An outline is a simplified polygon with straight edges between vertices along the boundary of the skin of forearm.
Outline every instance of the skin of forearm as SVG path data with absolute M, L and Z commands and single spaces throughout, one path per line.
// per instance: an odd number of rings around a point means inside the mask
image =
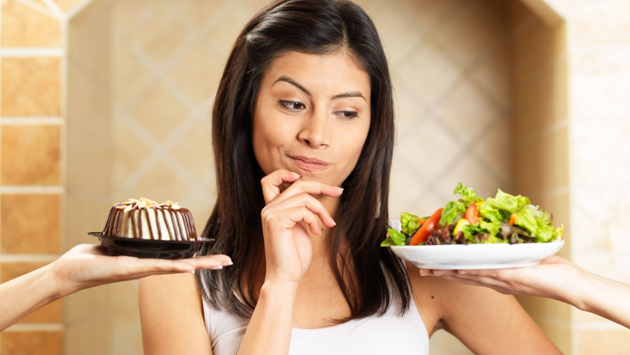
M 52 265 L 50 264 L 34 271 L 4 283 L 0 285 L 0 332 L 27 315 L 40 308 L 65 295 L 64 291 L 60 289 L 58 284 L 54 279 L 52 275 Z
M 630 285 L 587 272 L 585 275 L 585 281 L 581 290 L 582 296 L 574 305 L 581 310 L 593 313 L 613 321 L 625 327 L 630 328 L 630 303 L 627 301 L 630 300 Z
M 243 355 L 257 354 L 284 355 L 288 354 L 291 336 L 293 319 L 293 306 L 298 286 L 279 283 L 266 283 L 262 286 L 259 299 L 249 324 L 238 354 Z

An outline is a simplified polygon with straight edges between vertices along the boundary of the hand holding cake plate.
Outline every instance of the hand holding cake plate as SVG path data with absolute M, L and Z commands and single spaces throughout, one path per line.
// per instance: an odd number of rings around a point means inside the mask
M 124 255 L 145 258 L 180 259 L 193 257 L 201 248 L 205 244 L 211 243 L 215 239 L 203 239 L 197 236 L 192 215 L 189 210 L 169 201 L 160 204 L 148 199 L 142 198 L 138 200 L 132 199 L 126 202 L 116 204 L 112 207 L 106 224 L 102 232 L 90 232 L 89 235 L 98 237 L 105 252 L 111 256 Z

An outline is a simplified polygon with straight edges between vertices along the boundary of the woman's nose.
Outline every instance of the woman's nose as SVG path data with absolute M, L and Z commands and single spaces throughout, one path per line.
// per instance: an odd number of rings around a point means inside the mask
M 327 123 L 328 118 L 326 113 L 323 109 L 318 111 L 314 111 L 312 115 L 306 119 L 303 127 L 297 137 L 303 142 L 315 149 L 321 149 L 330 145 L 330 135 L 327 131 Z

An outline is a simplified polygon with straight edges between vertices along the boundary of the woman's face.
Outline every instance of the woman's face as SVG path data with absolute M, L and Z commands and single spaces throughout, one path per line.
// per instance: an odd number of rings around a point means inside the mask
M 340 186 L 353 170 L 359 157 L 370 127 L 370 78 L 343 50 L 331 55 L 320 55 L 289 52 L 275 59 L 263 75 L 253 113 L 253 147 L 256 158 L 265 175 L 282 168 L 298 173 L 307 179 L 320 181 L 335 186 Z

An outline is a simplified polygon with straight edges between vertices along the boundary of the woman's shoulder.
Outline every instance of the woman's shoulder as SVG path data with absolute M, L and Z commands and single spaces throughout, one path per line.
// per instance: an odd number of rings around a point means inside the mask
M 505 304 L 508 308 L 510 303 L 503 299 L 514 297 L 501 294 L 491 289 L 462 284 L 439 277 L 427 276 L 420 276 L 418 268 L 407 262 L 407 270 L 414 300 L 429 332 L 445 327 L 449 320 L 455 318 L 459 320 L 478 315 L 475 309 L 483 309 L 484 305 L 495 302 Z
M 174 274 L 170 275 L 164 275 L 152 276 L 145 278 L 140 281 L 139 292 L 140 307 L 144 304 L 161 304 L 170 308 L 174 307 L 179 308 L 184 307 L 201 314 L 202 308 L 200 293 L 194 275 L 188 274 Z
M 472 350 L 476 353 L 488 353 L 492 350 L 498 353 L 559 353 L 555 347 L 523 309 L 512 295 L 505 295 L 488 288 L 461 284 L 441 277 L 421 276 L 415 266 L 408 264 L 407 268 L 414 298 L 420 314 L 430 334 L 437 329 L 443 328 L 457 337 Z M 503 329 L 504 333 L 510 335 L 500 339 L 487 337 L 487 329 Z M 514 344 L 520 344 L 517 349 Z
M 417 267 L 410 263 L 406 263 L 407 271 L 410 283 L 413 300 L 429 334 L 430 337 L 434 331 L 441 328 L 439 323 L 444 314 L 444 310 L 445 302 L 443 302 L 443 295 L 448 294 L 449 285 L 443 279 L 435 277 L 433 278 L 421 277 Z
M 426 276 L 420 276 L 419 269 L 412 264 L 407 263 L 407 271 L 414 296 L 423 300 L 428 298 L 439 304 L 445 303 L 451 306 L 460 301 L 464 302 L 472 297 L 480 296 L 483 297 L 497 297 L 501 298 L 506 296 L 487 288 L 468 285 L 446 279 L 442 277 Z
M 141 280 L 139 291 L 140 313 L 142 326 L 143 342 L 146 353 L 156 353 L 159 349 L 161 353 L 182 353 L 182 349 L 189 349 L 191 353 L 198 349 L 210 349 L 209 339 L 204 325 L 201 299 L 194 275 L 188 274 L 151 276 Z

